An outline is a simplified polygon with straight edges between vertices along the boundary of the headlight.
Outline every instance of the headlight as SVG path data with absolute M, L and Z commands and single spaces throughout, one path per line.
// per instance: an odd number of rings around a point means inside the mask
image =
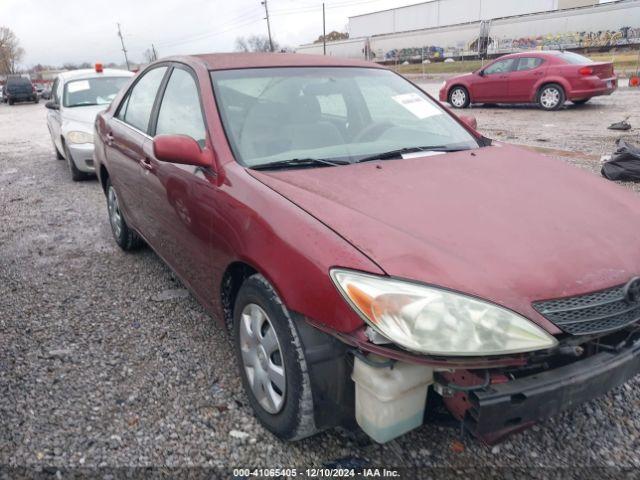
M 392 279 L 337 269 L 332 269 L 330 275 L 344 297 L 366 322 L 392 341 L 409 350 L 433 355 L 480 356 L 525 352 L 550 348 L 557 344 L 555 338 L 527 319 L 505 308 L 464 295 L 445 290 Z
M 66 135 L 66 139 L 69 143 L 74 144 L 78 144 L 93 143 L 93 136 L 92 134 L 80 131 L 71 131 Z

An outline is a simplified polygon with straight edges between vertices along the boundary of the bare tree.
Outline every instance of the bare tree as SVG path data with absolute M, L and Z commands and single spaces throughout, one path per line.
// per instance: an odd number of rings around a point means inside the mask
M 17 66 L 24 55 L 24 49 L 20 47 L 18 39 L 12 30 L 7 27 L 0 26 L 0 74 L 12 74 L 17 72 Z
M 248 37 L 239 37 L 236 39 L 235 46 L 236 51 L 245 52 L 270 52 L 271 50 L 268 36 L 263 35 L 252 35 Z M 276 51 L 280 50 L 279 44 L 273 39 L 273 50 Z

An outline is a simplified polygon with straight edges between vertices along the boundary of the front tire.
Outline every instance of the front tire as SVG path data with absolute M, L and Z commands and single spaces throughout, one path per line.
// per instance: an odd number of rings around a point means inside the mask
M 75 164 L 66 143 L 64 142 L 63 147 L 69 170 L 73 181 L 78 182 L 86 179 L 87 175 L 79 170 Z
M 273 288 L 261 274 L 255 274 L 244 281 L 235 302 L 233 330 L 235 350 L 243 385 L 250 404 L 259 422 L 268 430 L 281 439 L 290 441 L 302 439 L 316 433 L 310 380 L 302 345 L 295 326 L 286 308 Z
M 538 95 L 538 105 L 544 110 L 550 111 L 557 110 L 564 105 L 566 98 L 564 90 L 559 84 L 548 84 L 541 88 Z
M 463 109 L 468 107 L 470 103 L 470 97 L 468 91 L 465 87 L 459 86 L 455 86 L 450 92 L 448 101 L 454 108 Z
M 117 194 L 109 178 L 107 178 L 106 184 L 107 204 L 110 224 L 113 236 L 116 242 L 121 249 L 125 251 L 130 251 L 139 249 L 144 243 L 138 234 L 131 229 L 127 224 L 121 211 Z

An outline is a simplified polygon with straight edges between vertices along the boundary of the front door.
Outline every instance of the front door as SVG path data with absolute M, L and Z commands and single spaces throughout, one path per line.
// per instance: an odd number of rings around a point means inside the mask
M 215 264 L 210 245 L 214 220 L 213 209 L 218 199 L 215 173 L 211 169 L 160 161 L 155 157 L 152 138 L 145 142 L 144 151 L 146 162 L 143 167 L 142 182 L 145 195 L 145 216 L 143 229 L 149 233 L 149 241 L 154 249 L 165 259 L 200 297 L 202 301 L 209 302 L 215 289 L 213 272 L 221 266 Z M 171 72 L 157 110 L 157 117 L 152 128 L 154 135 L 186 135 L 196 140 L 202 149 L 210 148 L 195 73 L 183 66 L 175 66 Z
M 472 87 L 471 98 L 474 103 L 491 102 L 509 102 L 509 93 L 508 93 L 510 77 L 514 65 L 518 59 L 508 58 L 510 59 L 499 60 L 489 65 L 482 71 L 482 75 L 475 79 Z

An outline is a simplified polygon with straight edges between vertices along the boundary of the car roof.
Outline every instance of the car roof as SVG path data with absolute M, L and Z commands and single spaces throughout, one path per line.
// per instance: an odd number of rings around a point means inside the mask
M 220 70 L 250 68 L 283 67 L 359 67 L 384 69 L 385 67 L 368 61 L 317 55 L 290 53 L 213 53 L 211 54 L 202 54 L 185 57 L 175 57 L 162 60 L 183 60 L 194 59 L 202 63 L 210 70 Z
M 98 73 L 93 69 L 81 69 L 65 72 L 59 73 L 59 78 L 65 82 L 73 80 L 94 78 L 101 77 L 111 76 L 120 77 L 125 76 L 129 77 L 134 75 L 134 73 L 127 70 L 117 69 L 104 69 L 102 73 Z
M 530 50 L 528 51 L 515 53 L 504 55 L 498 58 L 508 58 L 533 57 L 556 56 L 563 54 L 564 52 L 556 50 L 543 50 L 545 51 L 537 50 Z

